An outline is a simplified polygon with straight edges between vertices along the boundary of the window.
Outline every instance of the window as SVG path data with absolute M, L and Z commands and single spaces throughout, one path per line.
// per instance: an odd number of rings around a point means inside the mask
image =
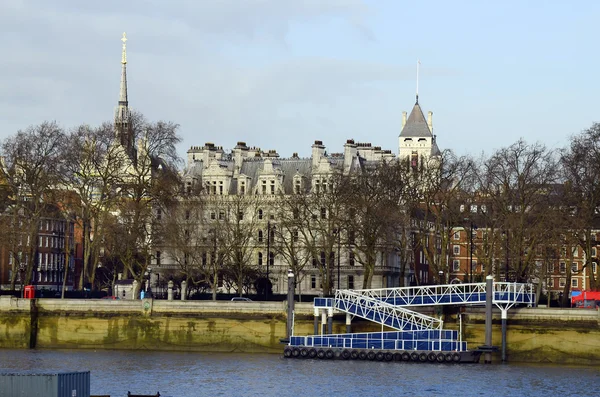
M 316 258 L 313 258 L 312 261 L 313 267 L 316 268 L 318 267 L 318 263 Z
M 220 210 L 219 213 L 219 220 L 224 220 L 225 216 L 225 212 L 222 210 Z
M 270 190 L 271 190 L 271 194 L 275 194 L 275 181 L 271 181 Z
M 460 211 L 461 213 L 464 212 L 465 208 L 464 204 L 461 204 L 460 207 Z
M 574 278 L 572 279 L 571 280 L 571 287 L 576 288 L 578 287 L 578 279 Z
M 269 264 L 270 266 L 274 266 L 274 254 L 273 252 L 269 252 Z
M 577 258 L 578 256 L 578 247 L 573 247 L 572 252 L 574 258 Z
M 592 262 L 592 271 L 595 275 L 597 271 L 597 264 L 596 262 Z
M 476 204 L 472 204 L 470 207 L 470 212 L 473 213 L 477 213 L 477 206 Z
M 243 220 L 244 216 L 244 212 L 243 211 L 239 211 L 238 214 L 238 220 L 241 220 L 239 221 Z
M 263 256 L 262 252 L 259 252 L 258 255 L 258 266 L 262 266 L 263 260 Z
M 325 268 L 326 264 L 326 259 L 325 252 L 323 251 L 321 251 L 320 258 L 322 268 Z
M 348 243 L 351 244 L 355 244 L 355 232 L 354 230 L 350 230 L 348 233 Z
M 592 247 L 591 250 L 591 257 L 595 258 L 597 255 L 597 251 L 596 247 Z
M 456 259 L 454 260 L 453 261 L 453 272 L 459 272 L 460 270 L 460 261 Z
M 471 263 L 471 273 L 476 272 L 477 270 L 477 261 L 475 260 L 474 259 Z
M 456 231 L 458 232 L 454 232 L 453 237 L 454 240 L 460 240 L 460 232 Z
M 547 266 L 547 272 L 551 274 L 554 273 L 555 269 L 554 263 L 549 263 Z
M 240 184 L 240 194 L 243 194 L 241 195 L 245 194 L 245 184 L 246 183 L 242 182 Z
M 294 230 L 292 233 L 292 240 L 293 242 L 297 242 L 299 238 L 299 234 L 298 230 Z
M 460 246 L 458 245 L 454 245 L 453 248 L 453 254 L 455 255 L 459 255 L 460 253 Z
M 326 208 L 321 208 L 320 213 L 321 211 L 321 219 L 326 219 L 327 217 L 327 212 Z
M 577 263 L 573 262 L 575 263 L 572 263 L 571 270 L 571 272 L 575 273 L 579 270 L 578 269 Z
M 350 289 L 354 289 L 354 277 L 353 275 L 349 275 L 348 277 L 347 288 Z
M 547 288 L 549 289 L 554 288 L 554 279 L 551 278 L 547 280 Z
M 559 281 L 559 288 L 561 288 L 565 287 L 566 283 L 566 279 L 564 278 L 560 278 Z
M 354 252 L 350 251 L 349 254 L 349 265 L 351 266 L 355 266 L 355 257 Z
M 159 266 L 161 265 L 161 251 L 156 251 L 156 265 Z
M 215 220 L 216 218 L 216 212 L 212 211 L 211 210 L 210 216 L 211 220 Z
M 316 289 L 316 275 L 311 275 L 311 289 Z
M 560 273 L 564 274 L 565 272 L 566 274 L 566 263 L 564 262 L 560 262 L 559 265 L 559 269 Z
M 263 217 L 263 211 L 264 210 L 260 209 L 258 211 L 258 219 L 261 219 L 262 221 Z
M 267 192 L 266 180 L 265 182 L 263 179 L 262 184 L 262 194 L 266 194 Z
M 186 210 L 185 213 L 185 219 L 188 220 L 190 219 L 190 210 Z

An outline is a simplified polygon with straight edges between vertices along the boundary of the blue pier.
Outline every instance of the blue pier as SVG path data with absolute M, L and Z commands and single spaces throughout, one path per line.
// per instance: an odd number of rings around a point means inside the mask
M 292 336 L 284 352 L 284 357 L 359 359 L 367 359 L 385 361 L 477 362 L 482 351 L 469 351 L 466 342 L 461 341 L 460 332 L 453 330 L 444 330 L 442 320 L 409 309 L 408 307 L 440 305 L 485 305 L 487 296 L 486 283 L 471 283 L 415 287 L 359 290 L 337 290 L 334 298 L 318 298 L 314 299 L 315 319 L 321 314 L 331 319 L 333 312 L 340 312 L 352 317 L 359 317 L 393 329 L 389 331 L 366 333 L 353 333 Z M 492 303 L 501 309 L 504 317 L 507 310 L 514 305 L 534 305 L 535 295 L 531 284 L 497 282 L 492 284 Z

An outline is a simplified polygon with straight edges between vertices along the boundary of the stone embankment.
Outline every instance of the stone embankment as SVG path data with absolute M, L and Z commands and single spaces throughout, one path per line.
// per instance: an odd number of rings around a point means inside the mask
M 283 353 L 280 339 L 285 337 L 286 317 L 286 302 L 175 301 L 153 300 L 99 300 L 20 299 L 2 296 L 0 300 L 0 348 L 87 349 L 139 349 L 156 350 Z M 520 308 L 508 310 L 507 357 L 510 362 L 543 362 L 569 364 L 600 365 L 600 311 L 579 309 Z M 445 316 L 445 328 L 456 329 L 462 328 L 464 340 L 468 341 L 471 349 L 484 344 L 484 309 L 466 308 L 460 322 L 457 314 Z M 313 333 L 313 316 L 312 303 L 296 303 L 294 335 L 307 335 Z M 381 326 L 354 318 L 352 324 L 353 332 L 379 331 Z M 501 345 L 500 311 L 494 313 L 493 345 Z M 345 315 L 334 318 L 333 333 L 345 333 Z M 493 361 L 501 361 L 499 353 Z

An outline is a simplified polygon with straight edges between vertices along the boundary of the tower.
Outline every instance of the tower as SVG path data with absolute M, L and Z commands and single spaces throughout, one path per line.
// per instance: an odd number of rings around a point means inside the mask
M 124 32 L 122 38 L 122 57 L 121 61 L 122 67 L 121 73 L 120 90 L 118 105 L 115 114 L 115 123 L 114 123 L 116 139 L 130 157 L 133 157 L 134 145 L 134 138 L 130 123 L 130 115 L 128 105 L 127 86 L 126 63 L 127 65 L 126 52 L 126 44 L 127 38 Z
M 416 169 L 423 167 L 427 167 L 430 159 L 440 156 L 440 151 L 437 145 L 435 137 L 433 134 L 432 117 L 433 113 L 429 112 L 427 121 L 418 102 L 418 93 L 416 97 L 416 102 L 407 120 L 405 111 L 403 112 L 402 123 L 402 129 L 399 138 L 399 156 L 400 160 L 409 162 L 411 168 Z

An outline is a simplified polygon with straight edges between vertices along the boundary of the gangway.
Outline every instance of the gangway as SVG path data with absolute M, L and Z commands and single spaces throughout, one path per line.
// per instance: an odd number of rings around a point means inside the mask
M 393 305 L 376 297 L 361 294 L 359 291 L 347 290 L 337 290 L 334 298 L 316 298 L 314 304 L 315 308 L 327 308 L 332 307 L 339 311 L 381 324 L 400 331 L 407 330 L 415 330 L 442 329 L 443 322 L 439 319 L 416 312 L 397 305 Z
M 477 350 L 468 351 L 460 336 L 461 332 L 444 330 L 442 320 L 413 311 L 407 308 L 414 306 L 449 305 L 485 305 L 487 296 L 487 283 L 467 283 L 459 284 L 356 290 L 337 290 L 334 298 L 316 298 L 314 302 L 315 314 L 315 336 L 291 336 L 289 345 L 284 352 L 284 357 L 296 357 L 325 358 L 393 360 L 397 361 L 478 362 L 484 348 L 490 348 L 494 346 L 482 346 Z M 490 284 L 491 302 L 502 310 L 503 344 L 503 360 L 504 356 L 507 310 L 517 304 L 533 305 L 535 301 L 534 287 L 530 284 L 520 283 L 496 282 Z M 334 310 L 347 313 L 347 325 L 352 315 L 398 330 L 375 332 L 360 334 L 331 334 L 331 321 Z M 329 334 L 317 335 L 317 319 L 321 311 L 324 323 L 327 314 L 329 317 Z
M 390 288 L 378 289 L 350 290 L 357 294 L 384 302 L 394 306 L 420 306 L 443 305 L 481 305 L 486 303 L 486 283 L 468 283 L 464 284 L 456 284 Z M 536 302 L 533 284 L 501 282 L 494 282 L 492 302 L 502 309 L 505 305 L 523 304 L 532 305 Z

